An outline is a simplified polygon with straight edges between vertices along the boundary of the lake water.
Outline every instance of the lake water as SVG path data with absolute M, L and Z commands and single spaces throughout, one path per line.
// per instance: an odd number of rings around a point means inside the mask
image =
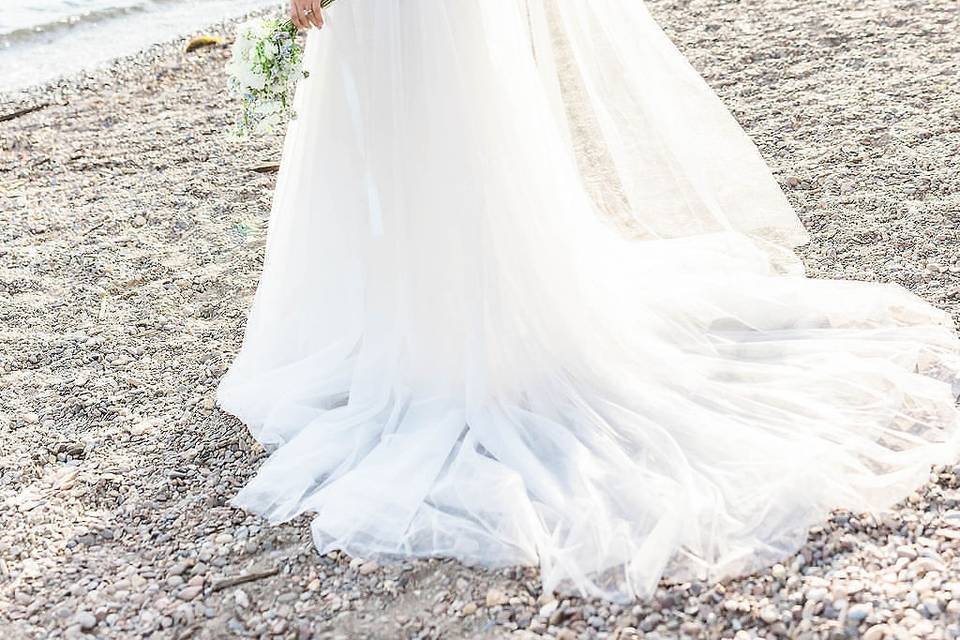
M 133 53 L 150 45 L 196 31 L 207 25 L 266 7 L 282 8 L 286 4 L 278 0 L 0 0 L 0 91 L 15 90 L 103 64 L 117 57 Z

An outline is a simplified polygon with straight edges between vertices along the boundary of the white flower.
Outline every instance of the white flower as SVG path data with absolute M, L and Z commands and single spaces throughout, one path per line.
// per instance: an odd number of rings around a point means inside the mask
M 300 69 L 302 50 L 298 43 L 296 29 L 290 21 L 268 20 L 251 21 L 240 26 L 231 50 L 231 60 L 226 66 L 231 91 L 240 98 L 241 116 L 238 125 L 238 133 L 260 133 L 270 131 L 292 116 L 292 94 L 295 81 L 308 75 Z
M 255 113 L 266 115 L 283 112 L 283 104 L 279 101 L 264 101 L 256 106 L 254 110 Z
M 242 84 L 250 89 L 259 90 L 266 88 L 267 79 L 258 68 L 245 68 L 238 77 Z
M 283 119 L 281 113 L 275 113 L 267 116 L 258 122 L 254 130 L 257 133 L 269 133 L 281 123 Z

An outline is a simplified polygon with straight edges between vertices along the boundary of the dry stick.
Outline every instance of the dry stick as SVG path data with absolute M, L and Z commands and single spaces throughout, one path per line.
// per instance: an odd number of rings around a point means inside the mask
M 260 173 L 274 173 L 279 171 L 280 165 L 277 163 L 268 163 L 252 167 L 251 168 L 252 171 Z
M 82 236 L 86 236 L 104 226 L 109 220 L 106 218 L 88 229 L 82 233 Z
M 211 588 L 212 593 L 225 589 L 242 584 L 270 577 L 278 574 L 279 569 L 275 567 L 257 572 L 253 572 L 234 577 L 223 579 L 214 583 Z
M 193 636 L 195 632 L 199 629 L 199 625 L 195 625 L 188 628 L 181 633 L 177 638 L 177 640 L 186 640 L 192 636 Z
M 50 106 L 50 102 L 37 105 L 18 110 L 11 113 L 0 115 L 0 122 L 5 122 L 40 110 Z

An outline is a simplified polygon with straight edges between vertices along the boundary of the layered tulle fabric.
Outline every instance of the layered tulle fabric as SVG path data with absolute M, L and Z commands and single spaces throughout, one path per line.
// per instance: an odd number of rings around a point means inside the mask
M 804 241 L 804 232 L 750 141 L 647 15 L 641 3 L 627 0 L 503 0 L 340 0 L 328 14 L 328 27 L 309 36 L 306 61 L 312 76 L 298 90 L 296 119 L 286 139 L 262 276 L 240 354 L 219 387 L 220 406 L 243 419 L 273 454 L 234 502 L 277 522 L 313 511 L 316 545 L 365 557 L 449 556 L 488 566 L 540 564 L 545 587 L 616 598 L 649 594 L 662 576 L 723 578 L 778 561 L 802 544 L 808 528 L 836 507 L 882 510 L 923 482 L 931 463 L 953 461 L 960 448 L 954 392 L 960 346 L 948 317 L 897 286 L 806 279 L 788 247 Z

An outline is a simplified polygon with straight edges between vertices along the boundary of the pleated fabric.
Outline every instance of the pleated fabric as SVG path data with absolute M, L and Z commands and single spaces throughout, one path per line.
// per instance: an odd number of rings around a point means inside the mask
M 311 511 L 316 546 L 368 558 L 443 556 L 485 566 L 540 564 L 545 588 L 616 599 L 649 595 L 661 577 L 722 579 L 783 560 L 803 543 L 808 529 L 836 507 L 879 512 L 923 483 L 932 463 L 953 462 L 960 448 L 955 392 L 960 366 L 960 345 L 949 317 L 897 285 L 807 279 L 791 249 L 807 237 L 755 147 L 645 11 L 634 0 L 339 0 L 328 13 L 325 30 L 309 34 L 305 63 L 312 74 L 297 91 L 298 117 L 289 128 L 273 207 L 264 268 L 239 355 L 218 389 L 219 405 L 242 419 L 272 454 L 233 503 L 278 523 Z

